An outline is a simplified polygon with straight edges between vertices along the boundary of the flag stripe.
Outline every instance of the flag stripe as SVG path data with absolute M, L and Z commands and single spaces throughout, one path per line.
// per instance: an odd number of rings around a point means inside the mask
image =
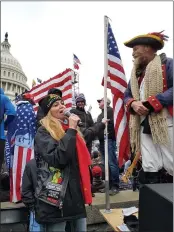
M 110 67 L 111 68 L 112 68 L 118 71 L 123 75 L 123 80 L 124 78 L 124 73 L 125 75 L 124 71 L 123 66 L 122 66 L 119 64 L 114 62 L 109 59 L 108 60 L 108 64 Z
M 62 92 L 62 97 L 64 101 L 66 108 L 69 109 L 72 107 L 72 83 L 73 71 L 70 69 L 66 69 L 65 71 L 53 77 L 46 81 L 45 81 L 38 85 L 34 87 L 30 90 L 30 94 L 32 94 L 34 98 L 35 103 L 34 110 L 36 113 L 38 109 L 38 102 L 44 97 L 48 94 L 48 90 L 52 88 L 57 88 L 61 90 Z
M 10 180 L 11 185 L 10 192 L 10 201 L 13 202 L 17 202 L 21 200 L 21 194 L 22 178 L 27 161 L 28 162 L 32 159 L 34 158 L 34 149 L 22 147 L 20 146 L 15 146 L 14 150 L 14 154 L 12 171 L 10 171 L 12 174 L 12 176 Z
M 38 87 L 37 91 L 38 90 L 36 93 L 36 88 L 33 92 L 31 89 L 30 93 L 34 96 L 32 97 L 35 97 L 40 94 L 44 92 L 49 90 L 51 88 L 55 87 L 55 84 L 59 86 L 60 90 L 62 90 L 69 85 L 69 81 L 71 81 L 70 77 L 72 76 L 67 76 L 66 78 L 64 75 L 63 79 L 64 78 L 63 80 L 58 79 L 58 80 L 56 79 L 52 80 L 51 79 L 49 83 L 47 83 L 41 87 Z
M 13 170 L 17 172 L 14 173 L 13 171 L 16 185 L 15 188 L 14 195 L 14 197 L 15 195 L 17 202 L 19 198 L 20 200 L 20 190 L 19 192 L 20 188 L 20 185 L 22 173 L 22 169 L 23 157 L 23 149 L 25 148 L 21 147 L 18 147 L 17 149 L 18 153 L 14 154 L 18 157 L 16 157 L 17 164 L 14 165 L 17 167 L 17 170 Z
M 33 150 L 29 149 L 28 148 L 27 153 L 26 162 L 30 161 L 33 157 L 31 157 L 32 155 L 32 151 L 34 151 L 34 148 Z

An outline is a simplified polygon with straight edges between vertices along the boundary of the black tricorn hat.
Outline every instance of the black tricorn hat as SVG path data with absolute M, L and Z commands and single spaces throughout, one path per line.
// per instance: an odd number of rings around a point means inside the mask
M 156 50 L 161 50 L 164 46 L 164 41 L 167 41 L 169 37 L 161 33 L 164 31 L 160 31 L 162 32 L 156 32 L 140 35 L 133 38 L 128 41 L 127 41 L 123 44 L 128 47 L 133 48 L 134 46 L 141 45 L 146 45 L 150 46 Z

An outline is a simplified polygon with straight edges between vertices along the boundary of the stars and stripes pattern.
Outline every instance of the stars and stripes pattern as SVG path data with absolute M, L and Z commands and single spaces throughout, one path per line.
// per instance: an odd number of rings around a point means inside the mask
M 79 69 L 79 65 L 77 64 L 81 64 L 81 63 L 78 57 L 74 54 L 73 55 L 73 65 L 74 69 L 78 69 L 77 70 Z
M 63 94 L 62 96 L 66 107 L 67 109 L 71 109 L 72 105 L 72 78 L 74 74 L 73 75 L 73 70 L 69 69 L 66 69 L 65 71 L 53 77 L 46 81 L 45 81 L 31 89 L 29 93 L 32 95 L 36 104 L 34 107 L 34 110 L 37 111 L 38 107 L 38 103 L 40 99 L 41 99 L 47 95 L 49 89 L 53 88 L 57 88 L 61 90 Z
M 21 190 L 22 178 L 25 167 L 27 162 L 34 158 L 34 137 L 36 133 L 36 116 L 33 107 L 29 102 L 25 101 L 18 101 L 16 104 L 16 116 L 13 122 L 9 125 L 7 137 L 7 140 L 10 147 L 10 201 L 15 203 L 21 200 Z
M 115 38 L 110 24 L 108 22 L 108 37 L 107 41 L 108 53 L 108 73 L 107 88 L 110 88 L 113 96 L 113 102 L 114 122 L 115 130 L 117 146 L 118 158 L 119 166 L 122 166 L 123 162 L 129 158 L 130 151 L 129 140 L 128 120 L 128 116 L 124 107 L 123 99 L 124 95 L 124 93 L 127 87 L 127 83 L 123 66 L 121 58 Z
M 73 53 L 73 57 L 74 63 L 81 64 L 81 63 L 78 57 L 74 54 Z

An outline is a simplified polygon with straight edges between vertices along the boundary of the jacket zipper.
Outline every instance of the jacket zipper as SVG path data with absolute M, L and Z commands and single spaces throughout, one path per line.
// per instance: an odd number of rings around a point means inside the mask
M 67 175 L 67 179 L 63 180 L 65 181 L 63 188 L 64 187 L 62 190 L 61 199 L 59 204 L 59 208 L 61 211 L 61 217 L 63 217 L 63 202 L 65 195 L 68 183 L 69 179 L 70 167 L 70 165 L 68 165 Z
M 61 212 L 61 217 L 63 217 L 63 201 L 61 199 L 59 206 L 59 208 Z

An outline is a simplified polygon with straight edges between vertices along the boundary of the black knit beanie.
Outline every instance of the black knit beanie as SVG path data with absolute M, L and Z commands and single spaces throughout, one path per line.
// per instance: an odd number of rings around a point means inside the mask
M 39 101 L 39 105 L 44 113 L 45 117 L 47 115 L 53 104 L 55 102 L 59 100 L 62 100 L 62 97 L 57 95 L 58 94 L 50 94 L 48 95 L 44 98 L 40 100 L 42 101 Z

